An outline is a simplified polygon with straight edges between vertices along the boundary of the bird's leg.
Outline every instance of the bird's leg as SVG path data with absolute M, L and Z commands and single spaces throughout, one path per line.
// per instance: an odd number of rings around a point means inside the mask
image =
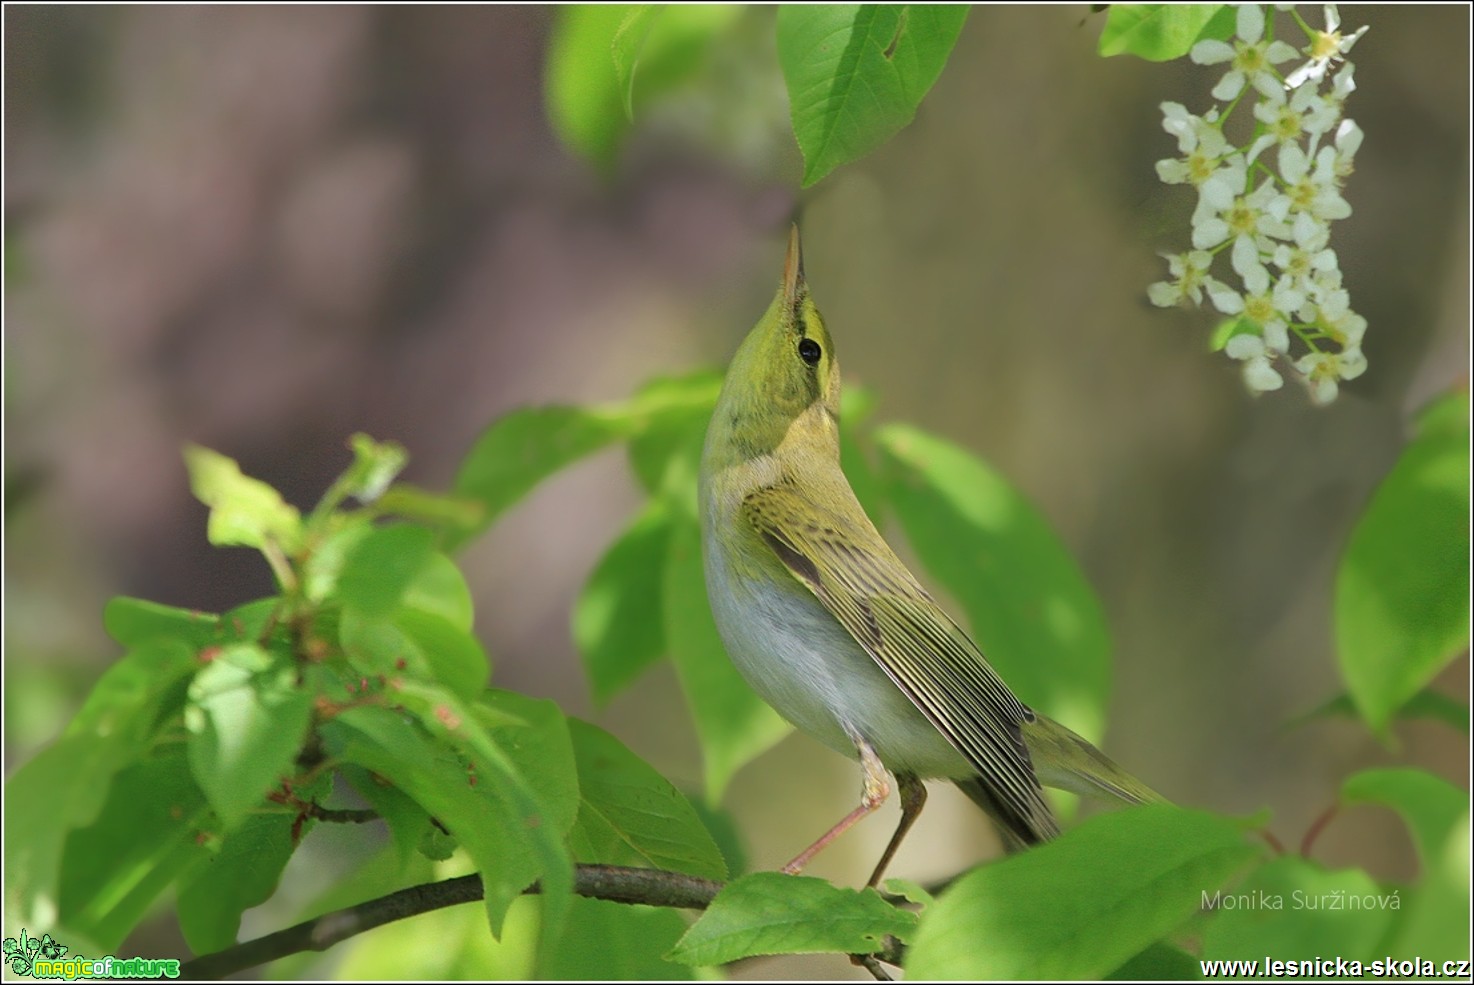
M 904 838 L 918 817 L 927 799 L 926 787 L 915 775 L 907 773 L 899 773 L 896 775 L 901 801 L 901 817 L 897 828 L 867 883 L 867 887 L 874 887 L 878 885 L 885 871 Z
M 864 776 L 862 799 L 860 805 L 842 819 L 827 832 L 783 867 L 781 871 L 787 874 L 798 874 L 816 855 L 857 822 L 880 807 L 891 793 L 888 775 L 873 748 L 864 738 L 851 734 L 859 753 Z

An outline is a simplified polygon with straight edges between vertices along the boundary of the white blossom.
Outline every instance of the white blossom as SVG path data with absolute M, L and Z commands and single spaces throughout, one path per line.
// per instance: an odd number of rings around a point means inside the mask
M 1232 44 L 1215 40 L 1200 41 L 1190 50 L 1190 57 L 1195 63 L 1207 65 L 1229 62 L 1231 67 L 1211 93 L 1216 99 L 1228 101 L 1240 96 L 1247 84 L 1264 94 L 1277 89 L 1282 85 L 1272 66 L 1293 59 L 1297 54 L 1291 46 L 1281 41 L 1263 42 L 1264 16 L 1262 8 L 1253 4 L 1244 4 L 1237 8 L 1237 40 Z
M 1351 35 L 1345 37 L 1339 33 L 1340 20 L 1336 4 L 1325 4 L 1324 9 L 1326 30 L 1312 33 L 1311 40 L 1303 52 L 1311 59 L 1289 75 L 1284 84 L 1286 89 L 1296 89 L 1308 81 L 1319 82 L 1325 75 L 1332 62 L 1342 60 L 1360 38 L 1369 29 L 1369 25 L 1364 25 Z
M 1265 392 L 1279 389 L 1283 384 L 1283 379 L 1272 363 L 1278 354 L 1269 348 L 1261 336 L 1250 333 L 1241 333 L 1229 339 L 1225 349 L 1230 358 L 1244 361 L 1243 374 L 1245 382 L 1251 391 Z

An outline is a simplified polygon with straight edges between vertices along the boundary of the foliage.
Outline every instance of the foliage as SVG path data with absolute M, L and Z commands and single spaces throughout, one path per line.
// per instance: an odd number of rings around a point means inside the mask
M 720 801 L 733 774 L 789 732 L 727 661 L 705 602 L 694 492 L 702 441 L 720 381 L 707 372 L 655 381 L 617 405 L 522 408 L 491 424 L 465 458 L 450 496 L 395 483 L 408 457 L 401 447 L 355 435 L 350 466 L 306 515 L 222 454 L 193 446 L 184 453 L 194 493 L 210 507 L 210 543 L 257 550 L 276 576 L 276 593 L 216 615 L 121 597 L 106 606 L 104 624 L 123 651 L 55 742 L 11 775 L 5 796 L 7 932 L 7 963 L 42 934 L 112 953 L 171 889 L 185 940 L 200 955 L 233 947 L 243 912 L 269 898 L 299 846 L 350 819 L 385 825 L 388 844 L 320 897 L 315 914 L 472 870 L 482 910 L 444 910 L 365 934 L 350 947 L 344 974 L 488 977 L 690 977 L 693 967 L 797 951 L 880 954 L 919 978 L 1196 977 L 1202 960 L 1459 957 L 1469 910 L 1468 795 L 1424 771 L 1396 767 L 1346 778 L 1335 810 L 1390 808 L 1407 824 L 1423 867 L 1415 884 L 1389 885 L 1358 868 L 1330 870 L 1303 854 L 1276 856 L 1250 836 L 1256 824 L 1158 804 L 1093 818 L 1046 845 L 979 868 L 936 893 L 892 881 L 893 896 L 772 873 L 729 872 Z M 876 522 L 895 517 L 931 578 L 954 593 L 996 665 L 1026 700 L 1092 738 L 1102 732 L 1109 695 L 1109 635 L 1102 605 L 1076 562 L 1029 501 L 972 453 L 906 425 L 871 426 L 866 393 L 847 392 L 843 464 Z M 471 595 L 452 554 L 560 469 L 617 444 L 648 501 L 594 567 L 570 617 L 595 701 L 608 702 L 663 658 L 673 662 L 705 758 L 705 798 L 695 803 L 612 735 L 548 702 L 488 687 L 493 664 L 474 632 Z M 1351 535 L 1336 585 L 1336 631 L 1345 692 L 1321 712 L 1360 715 L 1379 736 L 1400 716 L 1429 715 L 1467 727 L 1467 713 L 1426 686 L 1468 642 L 1468 396 L 1463 392 L 1437 401 Z M 907 123 L 945 63 L 966 11 L 905 7 L 784 8 L 775 35 L 808 184 L 874 148 Z M 565 9 L 549 57 L 548 111 L 564 140 L 607 165 L 642 105 L 682 77 L 736 10 L 644 6 Z M 1165 60 L 1233 30 L 1218 8 L 1113 7 L 1100 50 Z M 613 868 L 650 875 L 671 897 L 612 888 Z M 1330 920 L 1324 900 L 1360 901 L 1354 920 Z M 637 903 L 706 909 L 699 920 Z

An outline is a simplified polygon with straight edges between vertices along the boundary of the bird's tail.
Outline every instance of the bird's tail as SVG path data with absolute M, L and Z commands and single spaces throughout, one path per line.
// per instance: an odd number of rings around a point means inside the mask
M 1021 731 L 1036 773 L 1044 785 L 1088 796 L 1110 796 L 1131 804 L 1166 803 L 1166 799 L 1116 764 L 1088 741 L 1071 730 L 1036 711 L 1034 721 L 1023 725 Z

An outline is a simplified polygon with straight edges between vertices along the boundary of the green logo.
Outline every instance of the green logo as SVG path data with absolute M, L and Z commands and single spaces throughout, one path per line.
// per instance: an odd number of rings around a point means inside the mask
M 38 939 L 31 937 L 23 927 L 18 938 L 4 938 L 3 943 L 3 962 L 16 976 L 43 979 L 137 978 L 178 978 L 180 963 L 179 959 L 123 958 L 112 956 L 96 959 L 75 955 L 67 957 L 68 947 L 57 942 L 48 934 Z

